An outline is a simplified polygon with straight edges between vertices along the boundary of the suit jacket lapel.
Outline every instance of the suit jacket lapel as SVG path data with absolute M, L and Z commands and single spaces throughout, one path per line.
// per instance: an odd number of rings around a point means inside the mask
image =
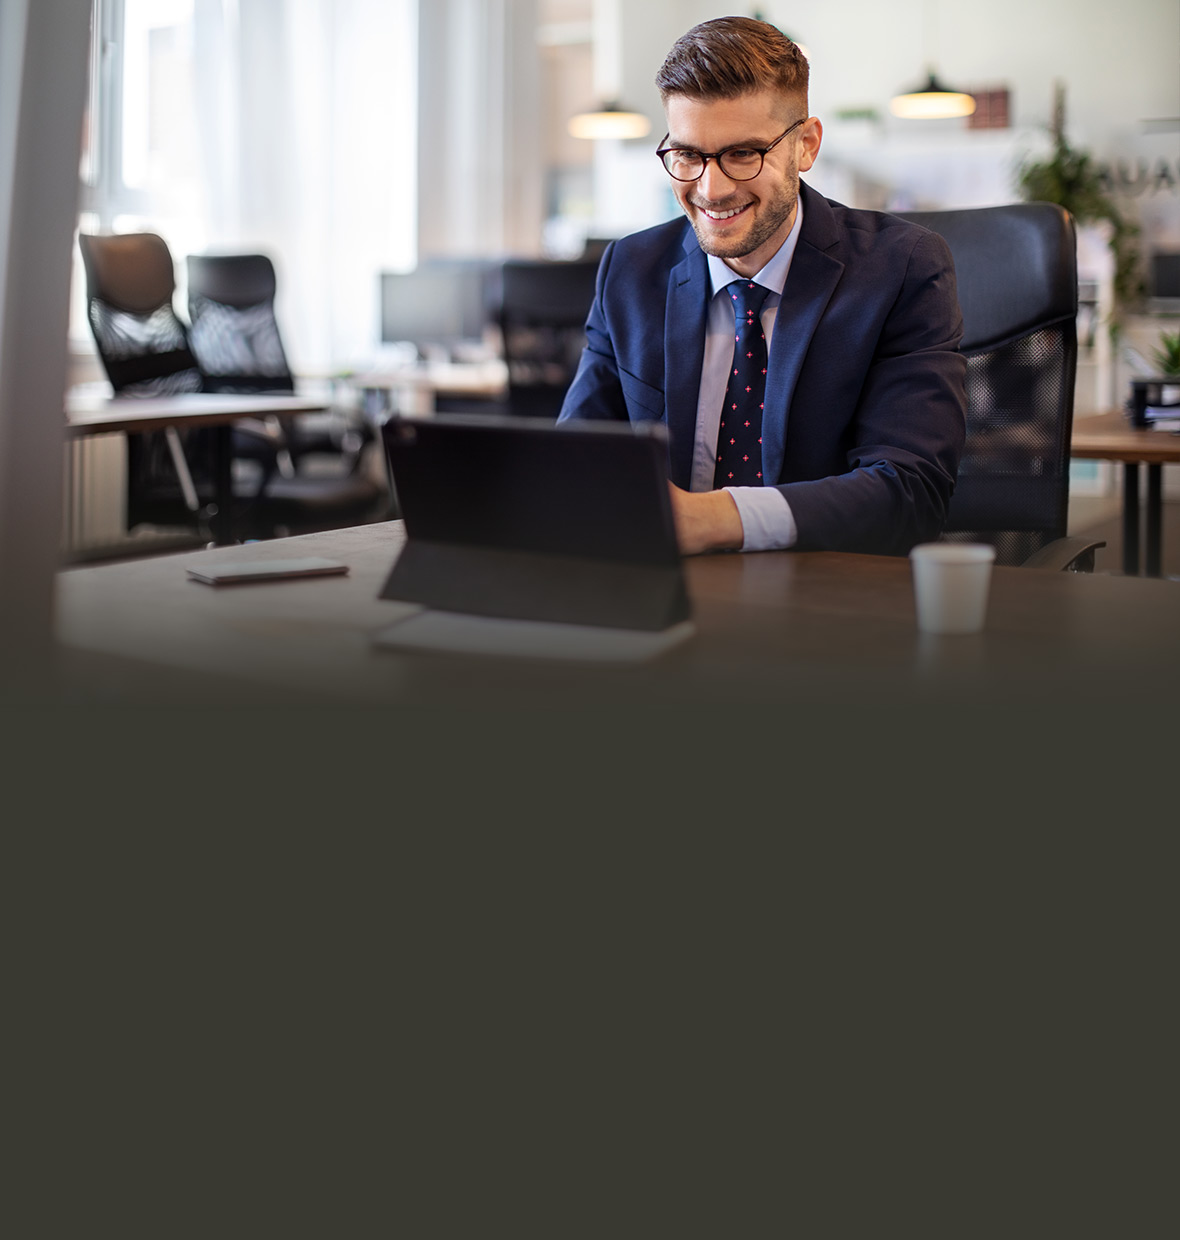
M 671 446 L 670 477 L 675 484 L 685 489 L 690 486 L 695 430 L 703 356 L 709 284 L 707 262 L 690 229 L 686 225 L 685 258 L 669 272 L 664 334 L 665 364 L 665 398 Z
M 763 424 L 763 472 L 767 485 L 772 484 L 780 478 L 784 457 L 788 416 L 798 378 L 813 335 L 843 272 L 844 264 L 824 251 L 836 245 L 839 237 L 830 206 L 820 195 L 801 184 L 800 193 L 804 200 L 803 223 L 776 317 L 768 364 L 767 409 Z

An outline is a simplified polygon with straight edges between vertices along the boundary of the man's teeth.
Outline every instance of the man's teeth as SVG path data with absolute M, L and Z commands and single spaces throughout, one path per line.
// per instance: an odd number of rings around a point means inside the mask
M 744 206 L 727 211 L 721 212 L 716 212 L 702 208 L 703 212 L 710 218 L 717 220 L 722 220 L 730 218 L 734 216 L 744 209 Z

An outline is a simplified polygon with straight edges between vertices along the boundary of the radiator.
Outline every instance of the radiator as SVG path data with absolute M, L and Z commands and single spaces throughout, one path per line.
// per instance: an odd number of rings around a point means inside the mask
M 125 519 L 126 451 L 124 436 L 120 433 L 80 437 L 67 441 L 65 448 L 65 471 L 63 492 L 62 551 L 68 557 L 83 556 L 105 550 L 116 551 L 128 542 Z
M 127 454 L 125 436 L 120 432 L 72 438 L 65 445 L 61 552 L 63 562 L 95 561 L 184 549 L 203 544 L 195 529 L 183 526 L 139 526 L 131 533 L 126 527 Z

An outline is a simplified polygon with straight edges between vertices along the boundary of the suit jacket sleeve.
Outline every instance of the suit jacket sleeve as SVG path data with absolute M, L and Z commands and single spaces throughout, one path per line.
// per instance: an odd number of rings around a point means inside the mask
M 628 420 L 628 414 L 615 353 L 603 308 L 604 288 L 615 249 L 613 242 L 603 253 L 596 280 L 596 294 L 585 326 L 586 341 L 575 376 L 564 399 L 559 421 L 578 419 Z
M 959 351 L 962 323 L 950 251 L 939 235 L 921 230 L 910 252 L 898 293 L 884 316 L 874 347 L 842 335 L 840 322 L 829 323 L 814 341 L 793 399 L 787 433 L 785 475 L 791 473 L 793 420 L 808 426 L 823 418 L 848 419 L 840 433 L 846 471 L 781 483 L 778 488 L 790 504 L 798 527 L 797 548 L 902 554 L 918 542 L 935 539 L 943 527 L 965 437 L 965 360 Z M 856 352 L 870 358 L 849 410 L 819 407 L 832 393 L 829 370 L 843 364 L 861 379 Z

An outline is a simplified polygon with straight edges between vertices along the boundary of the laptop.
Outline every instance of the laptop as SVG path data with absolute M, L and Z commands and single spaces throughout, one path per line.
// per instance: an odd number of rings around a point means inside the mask
M 592 422 L 554 424 L 527 418 L 453 414 L 389 420 L 382 429 L 386 457 L 408 539 L 379 594 L 382 598 L 417 604 L 453 619 L 435 627 L 457 631 L 455 617 L 594 630 L 682 636 L 691 617 L 667 484 L 668 441 L 665 427 Z M 554 646 L 552 633 L 532 632 L 537 648 Z

